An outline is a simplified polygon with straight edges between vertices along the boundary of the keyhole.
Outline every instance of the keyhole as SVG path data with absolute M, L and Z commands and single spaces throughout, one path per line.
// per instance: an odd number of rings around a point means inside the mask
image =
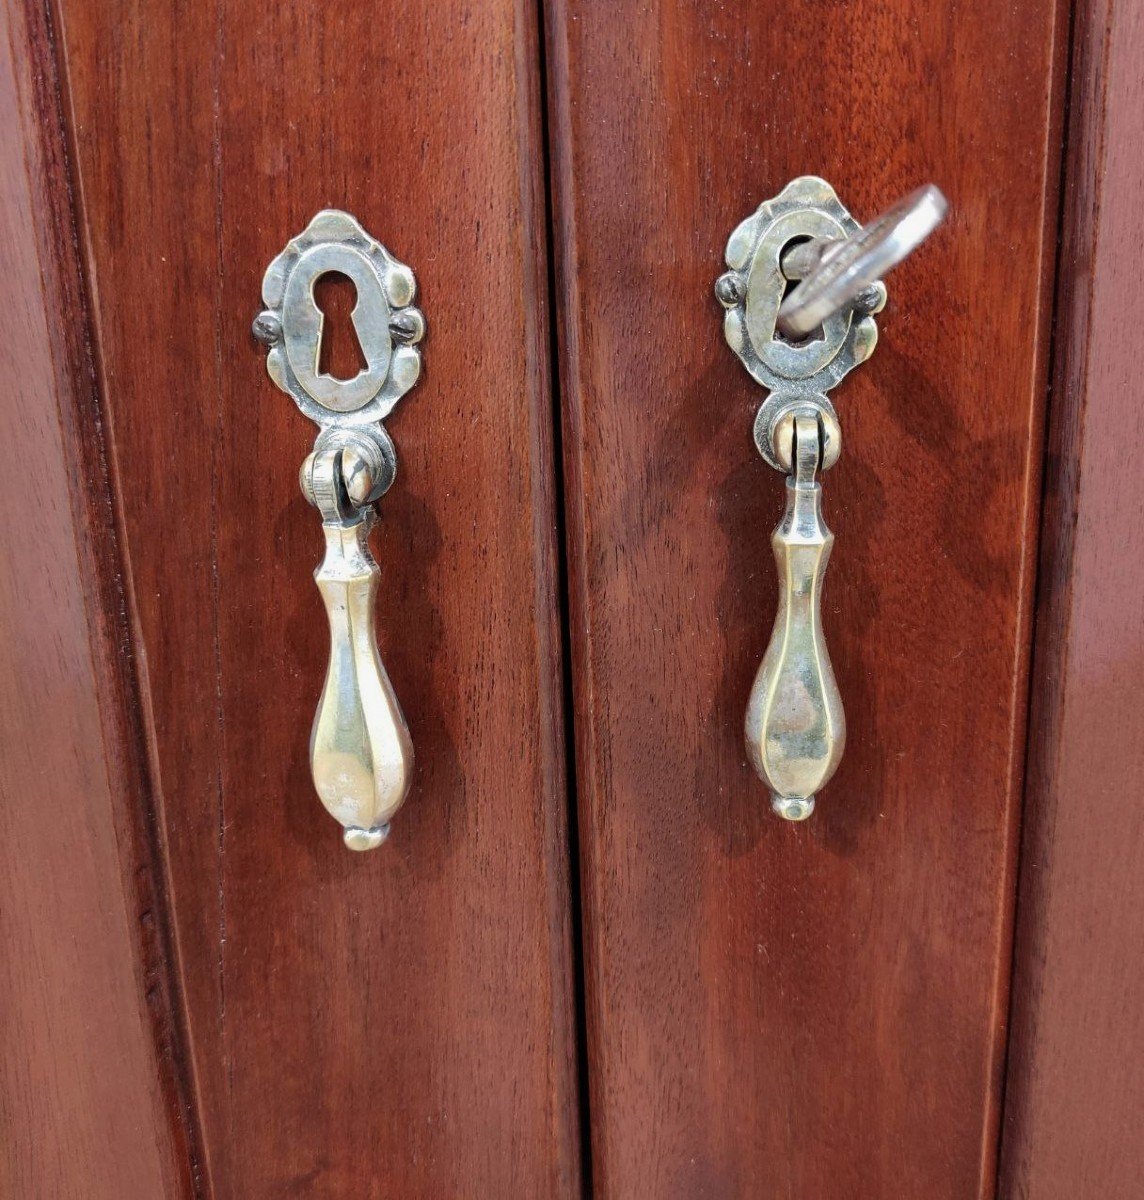
M 315 281 L 313 291 L 315 303 L 324 316 L 317 372 L 344 381 L 352 379 L 369 368 L 352 320 L 352 312 L 357 301 L 357 288 L 349 277 L 339 272 L 327 272 Z
M 775 339 L 788 344 L 798 346 L 805 346 L 817 341 L 825 341 L 824 326 L 820 325 L 799 341 L 792 341 L 776 329 Z M 790 239 L 783 247 L 779 257 L 780 263 L 788 251 L 799 244 L 812 240 L 809 236 L 798 236 Z M 783 294 L 780 305 L 800 283 L 800 279 L 786 279 Z

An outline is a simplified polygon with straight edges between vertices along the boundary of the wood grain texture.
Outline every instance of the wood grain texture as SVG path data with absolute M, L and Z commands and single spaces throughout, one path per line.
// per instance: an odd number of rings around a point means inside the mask
M 6 383 L 0 405 L 0 440 L 6 453 L 0 529 L 0 995 L 0 1196 L 95 1200 L 191 1195 L 196 1137 L 185 1121 L 157 865 L 148 831 L 147 791 L 125 634 L 98 402 L 88 349 L 89 325 L 73 223 L 58 83 L 47 10 L 38 4 L 3 3 L 0 10 L 0 359 Z
M 1052 0 L 1027 0 L 983 12 L 939 2 L 716 5 L 553 0 L 547 6 L 560 287 L 565 435 L 594 1188 L 599 1197 L 956 1198 L 993 1194 L 1007 998 L 1016 820 L 1020 788 L 1057 176 L 1062 13 Z M 730 230 L 795 175 L 821 173 L 862 220 L 927 178 L 952 200 L 950 223 L 893 278 L 876 355 L 836 391 L 845 452 L 825 481 L 825 517 L 837 535 L 825 592 L 825 629 L 850 723 L 846 758 L 805 828 L 777 822 L 743 752 L 743 711 L 772 623 L 777 591 L 768 536 L 780 517 L 782 480 L 756 456 L 750 426 L 762 395 L 724 343 L 713 288 Z
M 1140 1195 L 1144 1153 L 1138 1126 L 1144 1099 L 1144 1068 L 1137 1049 L 1144 1038 L 1144 814 L 1139 803 L 1144 776 L 1144 480 L 1133 456 L 1144 438 L 1138 373 L 1144 353 L 1144 306 L 1139 287 L 1138 247 L 1144 244 L 1140 199 L 1144 186 L 1144 79 L 1144 11 L 1137 4 L 1088 0 L 1076 9 L 1056 346 L 1038 606 L 1013 1008 L 1000 1193 L 1007 1200 L 1131 1200 Z
M 149 718 L 210 1190 L 219 1197 L 325 1197 L 560 1196 L 576 1194 L 578 1170 L 555 564 L 536 11 L 514 0 L 387 5 L 339 0 L 317 6 L 59 1 L 87 249 Z M 312 791 L 306 745 L 328 653 L 324 613 L 311 576 L 322 543 L 318 519 L 299 494 L 295 475 L 316 431 L 271 383 L 249 330 L 266 264 L 320 207 L 345 207 L 416 272 L 429 327 L 423 380 L 389 421 L 401 464 L 373 542 L 382 569 L 379 640 L 411 729 L 419 771 L 388 845 L 366 857 L 350 854 Z

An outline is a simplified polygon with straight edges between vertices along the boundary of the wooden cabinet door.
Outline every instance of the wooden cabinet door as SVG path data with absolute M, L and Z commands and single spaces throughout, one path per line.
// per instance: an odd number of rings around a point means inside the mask
M 577 1193 L 578 1153 L 537 13 L 518 3 L 183 5 L 65 0 L 47 10 L 7 4 L 4 179 L 10 191 L 5 339 L 38 389 L 6 401 L 14 511 L 43 496 L 29 527 L 10 528 L 6 554 L 19 563 L 4 610 L 15 694 L 4 855 L 18 921 L 8 936 L 22 966 L 8 981 L 28 1048 L 4 1047 L 5 1195 L 146 1200 L 177 1194 L 239 1198 L 569 1196 Z M 315 430 L 267 379 L 264 352 L 249 335 L 266 265 L 321 207 L 348 209 L 415 269 L 429 326 L 423 379 L 390 420 L 401 466 L 373 541 L 383 574 L 378 638 L 418 750 L 413 794 L 381 851 L 351 855 L 312 792 L 305 747 L 328 653 L 324 611 L 312 577 L 322 533 L 296 482 Z M 59 896 L 32 907 L 30 871 Z
M 0 408 L 7 520 L 0 525 L 0 1189 L 3 1198 L 428 1200 L 597 1196 L 601 1200 L 961 1200 L 1135 1196 L 1139 1162 L 1124 1150 L 1144 1085 L 1116 1035 L 1140 1027 L 1135 997 L 1141 821 L 1089 822 L 1086 802 L 1139 782 L 1139 581 L 1126 531 L 1104 517 L 1141 510 L 1141 489 L 1122 461 L 1137 415 L 1129 384 L 1142 352 L 1131 256 L 1139 245 L 1139 171 L 1119 156 L 1140 130 L 1138 16 L 1108 0 L 1035 0 L 974 10 L 947 0 L 856 0 L 846 5 L 598 0 L 159 4 L 137 0 L 0 2 L 0 339 L 8 380 Z M 823 485 L 835 541 L 823 619 L 850 726 L 844 763 L 805 825 L 777 821 L 742 747 L 743 711 L 777 603 L 769 535 L 781 512 L 782 481 L 755 453 L 750 426 L 762 395 L 725 344 L 713 288 L 730 230 L 796 175 L 822 174 L 861 220 L 928 178 L 952 201 L 947 227 L 892 276 L 876 354 L 835 391 L 845 450 Z M 400 477 L 381 503 L 379 641 L 418 751 L 413 793 L 380 851 L 350 855 L 312 792 L 305 747 L 328 652 L 325 616 L 311 577 L 322 535 L 294 480 L 315 431 L 270 381 L 249 329 L 268 262 L 324 206 L 348 209 L 415 270 L 428 326 L 424 378 L 392 416 Z M 1015 959 L 1014 916 L 1025 756 L 1030 767 Z M 1040 511 L 1050 357 L 1055 408 Z M 1120 905 L 1091 937 L 1102 885 Z
M 601 1197 L 921 1197 L 954 1200 L 993 1195 L 1005 1032 L 1056 213 L 1064 6 L 1041 0 L 988 9 L 946 3 L 742 4 L 553 0 L 548 5 L 572 645 L 594 1194 Z M 825 631 L 849 719 L 843 765 L 804 826 L 777 821 L 743 751 L 743 711 L 773 620 L 777 590 L 769 537 L 781 513 L 782 479 L 758 458 L 750 430 L 762 394 L 724 343 L 713 288 L 729 233 L 765 199 L 799 174 L 823 175 L 861 221 L 926 179 L 939 183 L 953 204 L 948 225 L 892 276 L 876 353 L 836 389 L 844 455 L 823 482 L 825 516 L 836 538 L 825 590 Z

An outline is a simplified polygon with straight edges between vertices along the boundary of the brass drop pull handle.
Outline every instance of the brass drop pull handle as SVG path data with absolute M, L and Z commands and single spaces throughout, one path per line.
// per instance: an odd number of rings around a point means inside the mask
M 312 778 L 322 804 L 342 826 L 345 845 L 354 850 L 370 850 L 385 841 L 391 819 L 406 798 L 412 777 L 413 750 L 403 713 L 380 658 L 375 633 L 375 609 L 380 572 L 367 543 L 377 504 L 396 476 L 396 451 L 381 421 L 418 379 L 424 318 L 412 304 L 416 286 L 410 269 L 397 261 L 347 213 L 326 209 L 269 265 L 263 284 L 264 311 L 254 320 L 254 336 L 269 347 L 267 366 L 270 376 L 321 429 L 298 477 L 304 495 L 321 513 L 327 551 L 314 576 L 327 610 L 331 656 L 311 732 L 310 757 Z M 324 317 L 314 299 L 314 284 L 331 271 L 350 277 L 358 296 L 351 317 L 366 366 L 347 381 L 319 371 Z
M 746 718 L 747 752 L 757 772 L 772 787 L 774 809 L 787 820 L 802 820 L 813 812 L 815 792 L 834 774 L 845 744 L 845 717 L 822 631 L 821 600 L 823 581 L 834 537 L 821 518 L 821 485 L 816 481 L 822 441 L 818 414 L 808 407 L 792 413 L 793 469 L 786 483 L 786 512 L 771 538 L 779 576 L 779 605 L 772 636 L 750 694 Z
M 751 375 L 769 391 L 755 419 L 754 439 L 763 459 L 788 475 L 786 512 L 772 539 L 779 577 L 779 605 L 773 632 L 748 700 L 745 729 L 748 758 L 771 790 L 773 811 L 788 820 L 803 821 L 814 811 L 816 794 L 834 774 L 845 747 L 845 718 L 822 630 L 821 598 L 833 537 L 822 518 L 820 474 L 835 464 L 841 450 L 841 427 L 826 392 L 872 353 L 878 336 L 874 317 L 885 305 L 886 291 L 878 276 L 908 255 L 942 221 L 948 205 L 936 186 L 921 187 L 865 228 L 858 225 L 822 178 L 799 177 L 737 227 L 727 244 L 727 270 L 716 282 L 716 295 L 725 309 L 724 335 Z

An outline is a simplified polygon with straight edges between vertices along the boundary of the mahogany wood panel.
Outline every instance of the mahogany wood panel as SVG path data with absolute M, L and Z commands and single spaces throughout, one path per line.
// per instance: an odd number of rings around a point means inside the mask
M 1057 180 L 1062 16 L 1053 0 L 981 8 L 912 0 L 798 5 L 551 0 L 547 7 L 558 246 L 578 784 L 583 879 L 593 1184 L 600 1197 L 957 1198 L 993 1194 L 1007 1000 L 1016 819 L 1019 802 Z M 770 816 L 767 792 L 746 763 L 741 725 L 749 688 L 770 632 L 777 592 L 769 537 L 782 512 L 782 481 L 754 452 L 750 425 L 762 395 L 725 344 L 713 288 L 729 232 L 762 201 L 803 173 L 824 175 L 861 220 L 928 178 L 948 192 L 953 215 L 942 233 L 893 275 L 877 353 L 835 392 L 844 434 L 844 457 L 825 479 L 825 514 L 837 537 L 826 586 L 825 628 L 850 723 L 846 758 L 809 824 L 794 828 Z
M 0 407 L 0 442 L 5 450 L 0 538 L 0 1195 L 13 1199 L 113 1200 L 190 1194 L 194 1138 L 185 1128 L 176 1066 L 179 1039 L 171 1020 L 161 906 L 146 819 L 146 797 L 116 574 L 116 548 L 88 344 L 89 331 L 69 201 L 67 162 L 50 28 L 41 5 L 0 4 L 0 366 L 5 382 Z
M 1144 825 L 1144 690 L 1144 481 L 1136 457 L 1144 436 L 1139 374 L 1144 355 L 1144 303 L 1140 294 L 1138 249 L 1144 242 L 1140 198 L 1144 190 L 1144 79 L 1144 12 L 1139 5 L 1092 0 L 1078 5 L 1075 26 L 1063 237 L 1033 684 L 1028 784 L 1024 826 L 1001 1194 L 1008 1200 L 1134 1200 L 1141 1192 L 1144 1164 L 1138 1117 L 1144 1105 L 1144 1069 L 1138 1049 L 1144 1039 Z
M 82 214 L 143 680 L 205 1153 L 205 1189 L 220 1197 L 565 1196 L 578 1190 L 563 747 L 555 589 L 554 514 L 537 14 L 516 0 L 377 3 L 160 5 L 136 0 L 59 0 Z M 428 323 L 424 378 L 390 420 L 401 464 L 373 541 L 382 570 L 379 634 L 383 656 L 409 721 L 419 763 L 412 792 L 386 847 L 363 857 L 347 852 L 308 779 L 307 737 L 328 654 L 324 612 L 311 576 L 322 546 L 318 519 L 299 494 L 295 475 L 316 430 L 272 384 L 249 330 L 266 264 L 320 207 L 345 207 L 415 270 Z

